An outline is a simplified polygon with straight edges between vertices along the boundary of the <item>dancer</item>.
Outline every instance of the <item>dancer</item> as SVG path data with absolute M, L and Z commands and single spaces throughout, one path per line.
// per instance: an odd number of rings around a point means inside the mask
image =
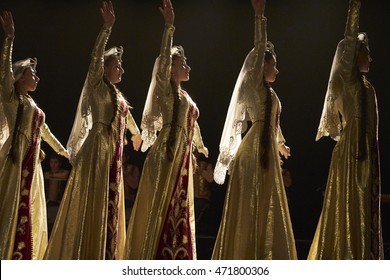
M 333 151 L 322 211 L 309 253 L 308 259 L 384 259 L 382 234 L 381 230 L 379 157 L 378 148 L 378 114 L 375 90 L 366 77 L 371 61 L 367 34 L 358 32 L 359 16 L 361 0 L 350 0 L 347 21 L 343 40 L 338 44 L 334 58 L 324 105 L 316 140 L 324 136 L 329 136 L 338 142 Z
M 114 47 L 106 51 L 105 47 L 115 20 L 115 16 L 112 3 L 104 1 L 100 10 L 104 22 L 103 27 L 98 36 L 92 54 L 92 59 L 81 96 L 75 121 L 68 144 L 68 149 L 71 155 L 72 169 L 53 229 L 45 256 L 46 259 L 122 259 L 125 242 L 125 223 L 124 192 L 121 161 L 126 128 L 131 131 L 134 150 L 138 150 L 141 143 L 139 131 L 130 113 L 127 101 L 115 85 L 121 81 L 121 77 L 124 72 L 121 65 L 122 48 Z
M 126 259 L 196 259 L 193 184 L 193 169 L 191 155 L 193 145 L 207 157 L 208 152 L 203 143 L 197 121 L 199 111 L 187 92 L 181 88 L 181 83 L 189 80 L 189 73 L 191 69 L 187 64 L 182 46 L 172 46 L 174 27 L 174 14 L 172 5 L 169 0 L 163 0 L 163 6 L 160 10 L 164 17 L 165 27 L 160 54 L 155 63 L 152 80 L 145 106 L 142 123 L 143 151 L 153 144 L 145 161 L 139 185 L 139 190 L 129 223 L 126 244 Z M 160 131 L 157 138 L 155 132 Z
M 48 236 L 43 174 L 41 165 L 44 155 L 40 148 L 42 138 L 59 154 L 69 158 L 67 151 L 51 133 L 45 122 L 45 114 L 37 105 L 29 94 L 36 90 L 39 79 L 36 73 L 37 60 L 32 58 L 18 61 L 12 64 L 12 53 L 15 29 L 11 12 L 5 10 L 0 17 L 1 23 L 5 36 L 1 54 L 0 71 L 0 259 L 4 260 L 9 259 L 37 260 L 42 259 L 46 249 Z
M 224 183 L 227 170 L 230 169 L 230 177 L 221 222 L 212 257 L 214 259 L 296 259 L 297 255 L 286 195 L 281 170 L 279 153 L 287 159 L 290 155 L 290 150 L 285 144 L 285 140 L 279 126 L 280 102 L 271 85 L 275 80 L 278 73 L 276 66 L 276 57 L 272 43 L 267 42 L 265 10 L 265 0 L 252 0 L 252 4 L 255 14 L 255 34 L 254 47 L 247 56 L 233 92 L 220 144 L 220 152 L 214 172 L 214 180 L 220 184 Z M 241 143 L 241 135 L 246 129 L 245 113 L 248 113 L 252 125 Z

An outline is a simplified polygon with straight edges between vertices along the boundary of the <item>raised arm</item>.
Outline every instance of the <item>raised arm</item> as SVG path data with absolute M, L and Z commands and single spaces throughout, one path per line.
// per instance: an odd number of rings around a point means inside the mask
M 344 36 L 344 47 L 341 62 L 342 63 L 347 75 L 352 73 L 352 70 L 355 66 L 355 58 L 357 42 L 357 38 L 359 29 L 359 13 L 361 4 L 361 0 L 350 0 L 348 14 L 347 19 Z
M 209 153 L 207 148 L 204 145 L 203 140 L 201 134 L 200 128 L 197 121 L 195 123 L 193 140 L 194 144 L 197 149 L 199 153 L 201 153 L 207 158 Z
M 103 26 L 95 42 L 95 45 L 91 55 L 92 59 L 90 66 L 89 71 L 91 82 L 95 81 L 99 81 L 103 76 L 104 72 L 104 54 L 105 48 L 113 26 L 115 22 L 115 15 L 113 6 L 111 1 L 103 1 L 101 6 L 100 11 L 103 21 Z
M 174 31 L 175 29 L 173 25 L 174 23 L 174 13 L 172 5 L 170 0 L 163 0 L 163 7 L 159 7 L 159 9 L 162 14 L 164 18 L 165 23 L 165 27 L 162 40 L 159 58 L 159 62 L 157 74 L 157 79 L 156 83 L 157 89 L 164 90 L 160 87 L 166 87 L 170 80 L 171 66 L 172 61 L 171 56 L 171 51 Z
M 13 85 L 12 66 L 12 53 L 15 29 L 13 20 L 12 13 L 8 11 L 4 11 L 0 18 L 1 25 L 3 30 L 5 34 L 5 38 L 3 44 L 1 53 L 0 70 L 0 102 L 8 102 L 12 101 L 13 92 L 12 89 Z
M 265 52 L 267 39 L 266 26 L 267 19 L 264 16 L 265 6 L 266 0 L 251 0 L 252 4 L 255 14 L 255 18 L 254 41 L 254 50 L 255 54 L 252 62 L 252 66 L 250 71 L 252 76 L 255 82 L 259 83 L 263 83 L 263 74 L 264 54 Z

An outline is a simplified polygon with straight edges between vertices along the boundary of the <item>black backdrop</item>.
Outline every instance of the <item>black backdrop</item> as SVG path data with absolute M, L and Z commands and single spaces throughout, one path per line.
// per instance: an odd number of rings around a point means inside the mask
M 348 5 L 348 0 L 296 0 L 292 1 L 268 0 L 266 11 L 268 22 L 268 37 L 275 45 L 280 73 L 274 85 L 283 105 L 281 125 L 288 144 L 292 150 L 292 156 L 285 164 L 291 170 L 293 182 L 290 201 L 291 216 L 297 240 L 311 240 L 322 205 L 322 189 L 326 182 L 330 158 L 334 142 L 329 139 L 314 140 L 321 112 L 332 60 L 337 43 L 343 36 Z M 38 74 L 41 79 L 37 91 L 32 95 L 46 114 L 46 121 L 54 134 L 65 144 L 71 129 L 80 93 L 89 63 L 91 50 L 102 23 L 99 9 L 101 2 L 96 0 L 82 1 L 5 0 L 0 2 L 0 10 L 12 10 L 15 23 L 14 61 L 28 57 L 38 57 Z M 174 43 L 183 45 L 191 68 L 190 81 L 184 85 L 202 112 L 199 119 L 204 141 L 210 150 L 210 161 L 214 164 L 218 155 L 218 147 L 231 94 L 238 74 L 246 55 L 253 45 L 253 10 L 249 0 L 199 0 L 193 1 L 177 0 L 173 2 L 176 17 Z M 131 111 L 136 121 L 140 122 L 154 61 L 159 52 L 164 22 L 158 8 L 162 1 L 155 0 L 117 0 L 113 2 L 116 13 L 116 21 L 108 46 L 119 45 L 124 46 L 123 65 L 126 72 L 119 86 L 135 109 Z M 386 0 L 362 1 L 360 30 L 368 32 L 373 62 L 368 77 L 376 89 L 379 105 L 380 124 L 379 131 L 383 193 L 390 193 L 389 148 L 390 99 L 388 89 L 388 67 L 390 60 L 390 42 L 388 30 L 390 26 L 390 9 Z M 383 203 L 384 241 L 390 243 L 390 203 Z M 141 167 L 145 154 L 133 153 L 133 158 Z M 44 144 L 45 152 L 50 153 L 50 148 Z M 218 193 L 223 197 L 223 188 Z

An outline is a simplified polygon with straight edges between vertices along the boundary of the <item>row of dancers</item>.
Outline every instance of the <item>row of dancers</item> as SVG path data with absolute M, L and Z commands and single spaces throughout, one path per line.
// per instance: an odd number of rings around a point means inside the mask
M 129 104 L 117 87 L 123 73 L 121 62 L 123 50 L 120 46 L 105 50 L 115 19 L 113 3 L 103 1 L 100 10 L 103 26 L 95 42 L 87 75 L 81 94 L 72 130 L 66 148 L 55 138 L 45 123 L 45 115 L 28 93 L 35 91 L 39 79 L 36 73 L 37 59 L 30 58 L 12 63 L 12 54 L 15 29 L 11 12 L 5 11 L 0 18 L 5 37 L 1 53 L 0 72 L 0 259 L 96 259 L 196 259 L 192 148 L 208 157 L 208 150 L 204 144 L 197 121 L 199 110 L 187 92 L 181 88 L 181 83 L 189 80 L 190 68 L 187 64 L 183 46 L 173 46 L 175 14 L 170 0 L 162 0 L 160 11 L 165 21 L 160 53 L 155 63 L 141 123 L 139 129 L 131 114 Z M 280 156 L 288 158 L 291 154 L 279 125 L 281 107 L 279 99 L 271 86 L 278 74 L 274 46 L 267 38 L 265 0 L 251 0 L 255 16 L 255 31 L 254 46 L 245 59 L 233 91 L 220 143 L 220 151 L 214 172 L 214 180 L 221 185 L 230 174 L 220 227 L 211 259 L 297 259 L 295 241 L 281 171 Z M 383 248 L 380 214 L 380 183 L 377 135 L 378 119 L 375 91 L 365 76 L 371 62 L 367 34 L 359 32 L 359 15 L 361 0 L 350 0 L 344 38 L 337 46 L 332 67 L 317 137 L 329 136 L 337 141 L 332 157 L 323 208 L 307 259 L 383 259 Z M 58 153 L 70 159 L 72 168 L 50 238 L 48 236 L 40 148 L 41 140 L 45 141 Z M 130 131 L 134 150 L 148 151 L 142 171 L 137 197 L 126 229 L 122 167 L 122 156 L 126 130 Z M 247 114 L 252 125 L 246 133 Z

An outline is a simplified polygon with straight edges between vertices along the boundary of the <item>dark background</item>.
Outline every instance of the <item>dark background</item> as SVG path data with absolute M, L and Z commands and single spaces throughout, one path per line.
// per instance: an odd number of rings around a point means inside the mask
M 283 105 L 281 124 L 285 138 L 292 151 L 292 157 L 284 163 L 292 174 L 293 185 L 289 191 L 291 217 L 300 258 L 305 258 L 320 214 L 332 149 L 335 143 L 326 137 L 315 143 L 315 137 L 321 113 L 332 61 L 336 45 L 343 37 L 349 0 L 297 0 L 291 1 L 269 0 L 265 12 L 268 22 L 268 38 L 275 46 L 280 74 L 273 86 Z M 0 0 L 0 10 L 12 10 L 15 24 L 14 61 L 30 57 L 38 57 L 37 75 L 41 78 L 37 91 L 31 94 L 46 114 L 46 122 L 60 141 L 65 145 L 72 127 L 76 107 L 89 64 L 91 51 L 96 37 L 102 25 L 99 9 L 101 1 Z M 250 0 L 177 0 L 173 2 L 176 17 L 174 43 L 184 46 L 188 62 L 192 69 L 190 82 L 182 84 L 200 108 L 201 114 L 198 120 L 201 127 L 204 141 L 210 152 L 209 161 L 214 164 L 218 155 L 218 147 L 231 94 L 238 74 L 246 55 L 253 46 L 254 15 Z M 126 72 L 119 86 L 134 108 L 132 112 L 136 122 L 140 123 L 154 61 L 158 57 L 164 22 L 158 8 L 162 2 L 157 0 L 113 0 L 116 16 L 116 22 L 107 46 L 120 45 L 124 46 L 123 65 Z M 389 148 L 390 99 L 388 89 L 389 81 L 390 43 L 389 31 L 390 23 L 390 8 L 386 0 L 362 0 L 360 30 L 368 33 L 373 62 L 368 78 L 376 89 L 379 106 L 380 125 L 379 132 L 382 180 L 382 193 L 390 193 Z M 224 187 L 215 187 L 214 213 L 209 220 L 214 226 L 210 231 L 211 238 L 204 250 L 210 250 L 218 226 L 224 191 Z M 383 241 L 390 243 L 390 203 L 382 203 Z M 132 152 L 134 162 L 141 167 L 146 154 Z M 42 145 L 47 154 L 53 151 L 46 145 Z M 388 244 L 386 258 L 390 260 Z

